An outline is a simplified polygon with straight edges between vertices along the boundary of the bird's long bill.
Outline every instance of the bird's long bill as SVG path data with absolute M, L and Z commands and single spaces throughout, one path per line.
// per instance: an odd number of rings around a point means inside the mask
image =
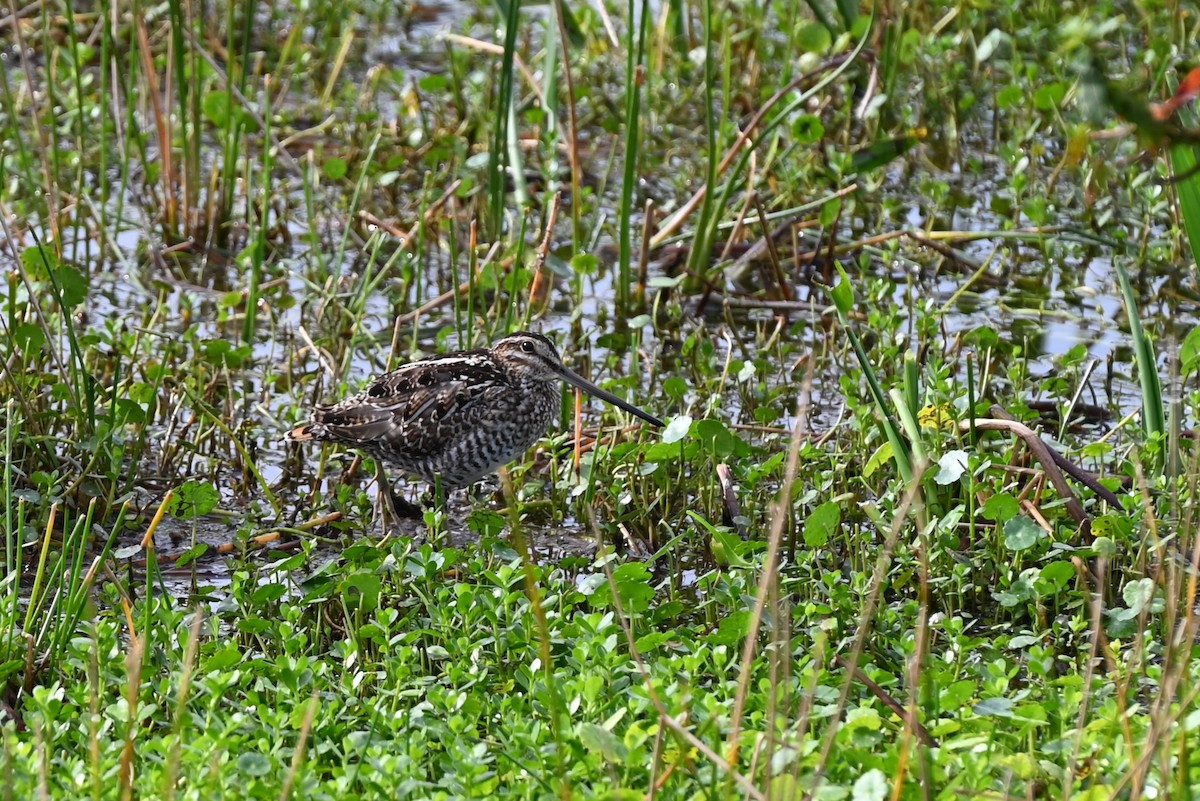
M 565 381 L 591 395 L 618 407 L 657 427 L 664 427 L 665 423 L 652 415 L 630 404 L 617 396 L 598 387 L 567 368 L 563 367 L 560 375 Z

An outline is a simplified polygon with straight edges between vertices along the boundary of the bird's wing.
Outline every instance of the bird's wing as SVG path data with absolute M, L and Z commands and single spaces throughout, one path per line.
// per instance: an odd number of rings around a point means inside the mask
M 447 437 L 455 436 L 451 428 L 466 426 L 487 407 L 493 394 L 507 387 L 507 376 L 486 353 L 468 353 L 404 365 L 375 379 L 360 393 L 339 403 L 317 409 L 314 420 L 324 425 L 331 438 L 349 444 L 359 444 L 368 442 L 394 444 L 411 456 L 418 456 L 444 447 Z

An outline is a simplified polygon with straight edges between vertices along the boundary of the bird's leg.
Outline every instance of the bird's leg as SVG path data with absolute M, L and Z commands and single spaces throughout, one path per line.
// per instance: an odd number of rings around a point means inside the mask
M 377 459 L 375 474 L 379 507 L 378 511 L 384 535 L 387 536 L 389 523 L 394 525 L 399 523 L 399 516 L 395 507 L 392 488 L 381 463 Z
M 376 467 L 376 477 L 380 506 L 380 512 L 386 534 L 389 517 L 392 524 L 398 525 L 402 519 L 421 519 L 422 511 L 419 506 L 398 495 L 388 478 L 382 465 L 377 462 Z

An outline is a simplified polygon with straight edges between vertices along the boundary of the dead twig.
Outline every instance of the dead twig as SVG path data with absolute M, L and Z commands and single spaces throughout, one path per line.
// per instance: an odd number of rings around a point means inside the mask
M 880 685 L 874 681 L 859 667 L 844 657 L 838 656 L 834 660 L 846 670 L 850 671 L 855 678 L 862 683 L 883 703 L 897 715 L 926 747 L 938 747 L 938 742 L 929 732 L 916 715 L 912 714 Z
M 1059 495 L 1065 500 L 1067 511 L 1077 523 L 1086 541 L 1092 541 L 1090 517 L 1064 477 L 1064 471 L 1094 491 L 1109 503 L 1121 508 L 1120 499 L 1101 484 L 1090 474 L 1047 445 L 1036 432 L 1027 426 L 1015 420 L 1001 407 L 993 405 L 989 411 L 996 417 L 990 418 L 977 418 L 972 422 L 977 430 L 992 430 L 1005 431 L 1020 437 L 1040 464 L 1045 474 Z M 960 431 L 970 431 L 971 421 L 963 421 L 960 425 Z

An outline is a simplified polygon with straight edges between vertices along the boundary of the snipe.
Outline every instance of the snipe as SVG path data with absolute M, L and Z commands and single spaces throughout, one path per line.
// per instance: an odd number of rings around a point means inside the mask
M 592 384 L 566 367 L 551 341 L 539 333 L 519 332 L 500 339 L 491 348 L 457 352 L 409 363 L 376 378 L 361 392 L 340 402 L 315 407 L 311 421 L 292 429 L 285 437 L 293 441 L 333 442 L 355 447 L 373 457 L 377 464 L 395 467 L 418 476 L 433 485 L 439 478 L 445 490 L 467 486 L 520 456 L 545 434 L 559 413 L 561 395 L 558 382 L 565 381 L 658 427 L 664 422 Z M 419 510 L 395 497 L 381 469 L 377 475 L 381 498 L 394 518 L 400 517 L 399 505 L 409 517 Z

